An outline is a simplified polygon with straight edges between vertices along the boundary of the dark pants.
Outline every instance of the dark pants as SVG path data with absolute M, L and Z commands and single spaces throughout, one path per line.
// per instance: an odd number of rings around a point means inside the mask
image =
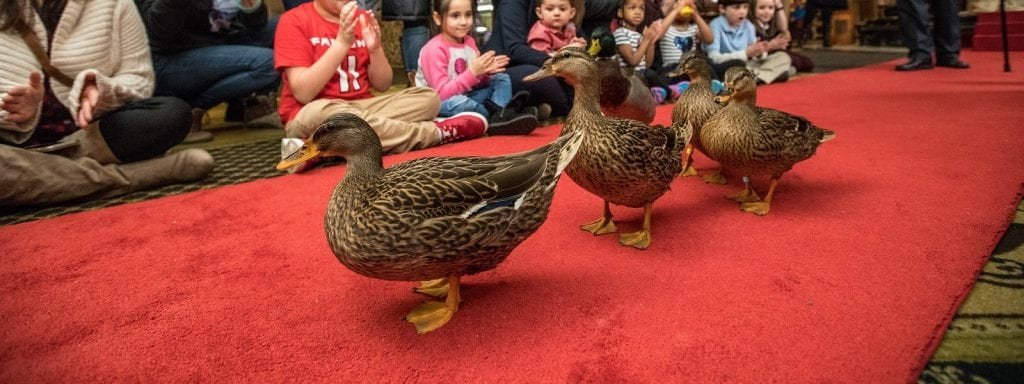
M 194 108 L 209 109 L 225 101 L 240 100 L 253 93 L 268 93 L 276 90 L 280 83 L 280 76 L 273 66 L 273 40 L 278 18 L 270 18 L 264 30 L 236 34 L 222 45 L 213 45 L 170 54 L 152 53 L 152 59 L 157 81 L 155 94 L 161 96 L 174 96 L 185 100 Z
M 189 132 L 192 118 L 191 109 L 188 104 L 179 99 L 171 97 L 153 97 L 124 105 L 119 109 L 102 117 L 98 124 L 100 132 L 115 157 L 122 163 L 129 163 L 149 159 L 162 155 L 175 145 L 180 144 Z
M 741 60 L 730 60 L 719 64 L 711 63 L 712 71 L 712 75 L 715 79 L 719 80 L 723 80 L 725 72 L 730 68 L 737 66 L 742 67 L 746 67 L 746 63 Z
M 934 17 L 934 37 L 929 33 L 928 16 L 928 0 L 897 0 L 896 5 L 904 44 L 909 50 L 908 56 L 912 59 L 931 59 L 933 51 L 938 60 L 958 59 L 960 50 L 960 30 L 957 0 L 931 0 Z
M 522 64 L 506 68 L 506 72 L 512 80 L 512 88 L 513 94 L 521 90 L 526 90 L 530 92 L 530 105 L 537 105 L 545 102 L 550 105 L 552 109 L 551 116 L 554 117 L 566 116 L 572 106 L 572 88 L 555 77 L 551 77 L 535 82 L 523 82 L 523 78 L 538 71 L 539 67 L 527 64 Z
M 821 18 L 823 34 L 823 46 L 831 46 L 830 36 L 831 20 L 834 9 L 830 7 L 817 4 L 812 2 L 807 2 L 806 9 L 805 24 L 806 28 L 812 28 L 813 22 L 819 11 L 821 12 Z M 802 38 L 806 39 L 810 36 L 812 31 L 804 31 Z

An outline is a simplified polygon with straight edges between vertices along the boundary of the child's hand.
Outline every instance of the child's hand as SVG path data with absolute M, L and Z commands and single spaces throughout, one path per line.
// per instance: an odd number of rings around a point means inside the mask
M 475 76 L 480 76 L 482 75 L 503 72 L 509 61 L 508 57 L 504 55 L 495 55 L 494 51 L 487 51 L 473 60 L 470 66 L 470 69 Z
M 354 30 L 357 23 L 356 18 L 356 11 L 358 3 L 355 1 L 351 1 L 346 3 L 342 0 L 335 0 L 340 7 L 339 22 L 339 28 L 335 43 L 340 44 L 345 47 L 350 47 L 354 41 Z
M 643 35 L 643 39 L 653 42 L 661 37 L 664 31 L 660 20 L 655 20 L 657 21 L 652 22 L 648 27 L 644 29 Z
M 579 37 L 575 37 L 570 40 L 570 42 L 566 46 L 570 46 L 586 49 L 587 45 L 587 41 L 583 38 Z
M 360 21 L 362 25 L 362 35 L 367 48 L 371 52 L 375 52 L 381 49 L 381 31 L 379 25 L 371 10 L 367 16 L 360 17 Z
M 746 48 L 746 54 L 748 58 L 756 58 L 762 55 L 767 52 L 767 44 L 763 41 L 758 41 L 751 45 Z

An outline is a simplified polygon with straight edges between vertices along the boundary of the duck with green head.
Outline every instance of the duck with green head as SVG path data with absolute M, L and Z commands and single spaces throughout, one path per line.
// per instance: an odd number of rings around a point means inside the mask
M 588 53 L 596 60 L 600 82 L 600 100 L 601 110 L 607 116 L 637 120 L 648 124 L 653 121 L 655 114 L 655 105 L 649 89 L 640 77 L 630 68 L 622 67 L 620 62 L 614 36 L 606 26 L 596 27 L 592 33 Z

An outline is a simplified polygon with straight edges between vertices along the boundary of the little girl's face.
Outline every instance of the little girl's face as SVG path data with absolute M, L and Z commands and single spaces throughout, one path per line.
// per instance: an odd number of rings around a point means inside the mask
M 775 7 L 774 0 L 757 0 L 756 4 L 755 15 L 760 22 L 764 24 L 769 24 L 774 16 L 775 14 Z
M 435 12 L 433 16 L 435 22 L 440 28 L 443 34 L 453 40 L 461 42 L 463 38 L 469 34 L 473 24 L 473 13 L 470 0 L 451 0 L 444 16 L 440 15 Z
M 561 29 L 571 21 L 575 17 L 576 11 L 569 0 L 543 0 L 540 5 L 536 8 L 536 13 L 540 21 L 545 25 L 551 28 Z
M 746 19 L 749 9 L 748 4 L 745 3 L 741 4 L 737 4 L 725 6 L 720 6 L 720 10 L 725 17 L 728 23 L 733 26 L 738 26 Z
M 643 22 L 644 18 L 644 0 L 628 0 L 618 11 L 618 16 L 626 22 L 630 27 L 635 28 Z

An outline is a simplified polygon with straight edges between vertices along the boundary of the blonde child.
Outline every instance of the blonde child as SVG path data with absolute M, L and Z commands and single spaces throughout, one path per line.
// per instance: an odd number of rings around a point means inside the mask
M 438 0 L 433 3 L 432 18 L 441 31 L 425 44 L 420 53 L 416 85 L 434 88 L 442 101 L 438 116 L 451 116 L 466 112 L 475 112 L 488 117 L 489 123 L 488 133 L 492 135 L 529 133 L 539 124 L 535 114 L 516 112 L 515 107 L 507 108 L 513 100 L 511 79 L 504 71 L 509 61 L 506 55 L 497 55 L 492 51 L 480 53 L 473 38 L 469 34 L 473 26 L 473 15 L 476 8 L 475 0 Z M 516 104 L 523 104 L 529 96 L 525 91 L 515 95 Z
M 621 62 L 625 66 L 634 68 L 651 89 L 652 96 L 657 104 L 674 100 L 678 97 L 679 92 L 667 84 L 664 79 L 648 66 L 655 59 L 655 46 L 657 41 L 664 33 L 663 25 L 667 25 L 673 23 L 682 5 L 678 5 L 673 11 L 662 20 L 657 20 L 648 26 L 643 25 L 645 14 L 645 0 L 620 0 L 617 12 L 619 27 L 613 33 L 618 50 Z
M 587 41 L 581 37 L 577 36 L 575 25 L 573 21 L 576 15 L 576 7 L 572 2 L 577 0 L 539 0 L 535 11 L 538 19 L 528 33 L 527 40 L 531 48 L 553 55 L 558 50 L 566 46 L 573 46 L 584 48 Z
M 781 41 L 758 41 L 754 23 L 747 19 L 750 6 L 749 0 L 719 0 L 719 9 L 721 14 L 709 23 L 714 39 L 705 49 L 716 73 L 721 78 L 724 74 L 725 70 L 732 66 L 745 65 L 762 83 L 771 83 L 787 75 L 791 62 L 790 57 L 784 52 L 769 53 L 771 49 L 785 44 Z
M 791 67 L 789 70 L 789 76 L 793 75 L 797 72 L 810 72 L 813 68 L 813 61 L 808 57 L 796 52 L 787 51 L 790 40 L 787 34 L 778 26 L 779 20 L 777 14 L 783 11 L 778 8 L 777 0 L 755 0 L 754 4 L 755 8 L 755 18 L 754 22 L 757 35 L 759 40 L 767 42 L 767 47 L 769 54 L 779 51 L 785 52 L 791 58 Z

